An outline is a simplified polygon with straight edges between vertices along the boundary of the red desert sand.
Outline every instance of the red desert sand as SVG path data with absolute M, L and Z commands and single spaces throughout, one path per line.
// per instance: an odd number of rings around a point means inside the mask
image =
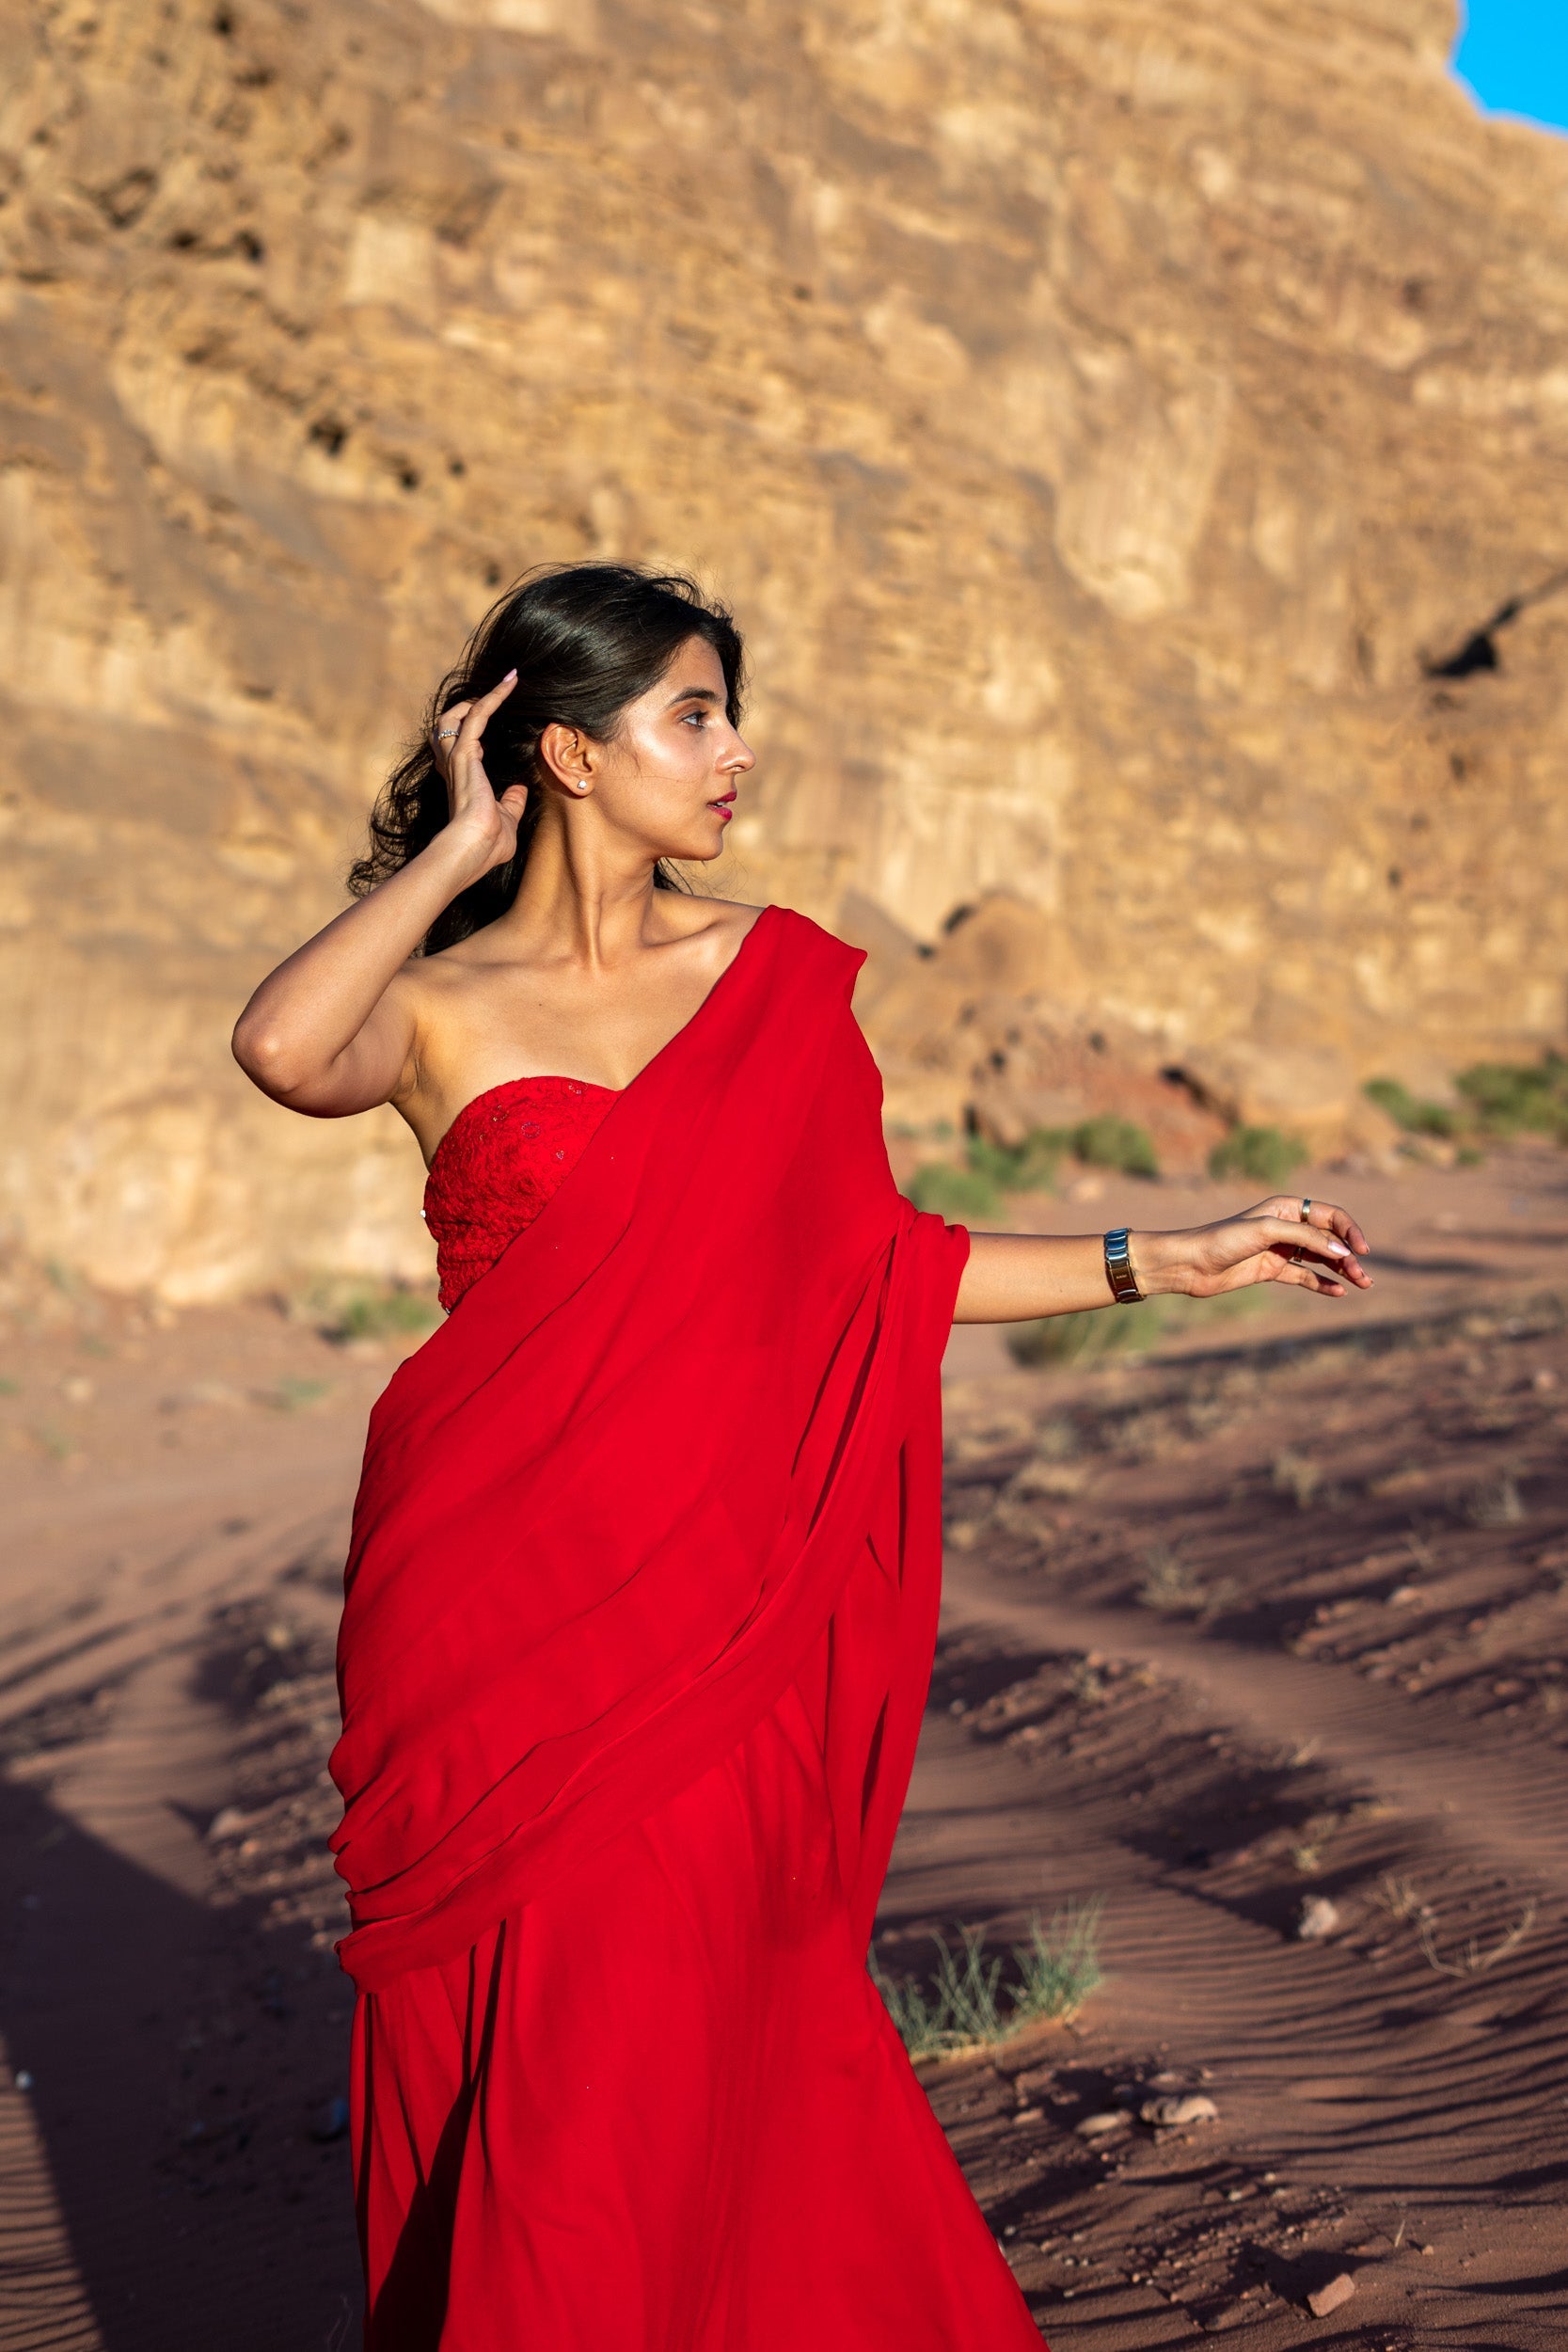
M 1376 1291 L 1334 1310 L 1285 1297 L 1249 1312 L 1160 1324 L 1156 1345 L 1022 1369 L 991 1330 L 958 1331 L 948 1355 L 947 1607 L 921 1756 L 878 1927 L 878 1963 L 890 1978 L 924 1976 L 934 1931 L 981 1925 L 999 1954 L 1059 1904 L 1100 1898 L 1102 1982 L 1073 2021 L 922 2067 L 932 2098 L 1054 2352 L 1140 2352 L 1222 2329 L 1241 2345 L 1546 2352 L 1568 2328 L 1561 2205 L 1568 2127 L 1568 1159 L 1521 1150 L 1472 1169 L 1308 1179 L 1312 1191 L 1350 1199 L 1378 1244 Z M 337 1812 L 324 1763 L 336 1727 L 331 1656 L 343 1541 L 367 1410 L 406 1339 L 327 1335 L 331 1315 L 261 1306 L 173 1313 L 66 1290 L 16 1267 L 0 1381 L 7 1500 L 0 1599 L 3 1854 L 0 2346 L 53 2352 L 342 2352 L 359 2324 L 342 2099 L 350 1996 L 331 1951 L 344 1923 L 324 1841 Z M 1107 1182 L 1096 1203 L 1037 1202 L 1040 1225 L 1190 1221 L 1220 1205 L 1212 1188 Z

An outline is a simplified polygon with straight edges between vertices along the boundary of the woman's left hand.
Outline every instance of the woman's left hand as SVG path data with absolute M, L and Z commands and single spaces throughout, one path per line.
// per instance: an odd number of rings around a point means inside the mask
M 1343 1296 L 1348 1287 L 1370 1290 L 1373 1281 L 1358 1260 L 1370 1252 L 1364 1233 L 1346 1211 L 1331 1202 L 1279 1194 L 1235 1216 L 1195 1229 L 1136 1234 L 1133 1247 L 1133 1268 L 1145 1292 L 1176 1292 L 1194 1296 L 1210 1296 L 1267 1281 L 1297 1286 L 1329 1296 Z

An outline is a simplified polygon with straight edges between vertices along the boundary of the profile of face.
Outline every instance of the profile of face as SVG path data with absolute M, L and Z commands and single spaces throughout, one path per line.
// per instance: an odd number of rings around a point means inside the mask
M 626 707 L 613 735 L 601 740 L 559 723 L 546 729 L 540 742 L 541 759 L 562 800 L 580 808 L 594 829 L 641 858 L 707 862 L 721 855 L 741 777 L 754 766 L 754 755 L 728 717 L 725 678 L 718 653 L 705 639 L 694 635 L 680 646 L 655 686 Z

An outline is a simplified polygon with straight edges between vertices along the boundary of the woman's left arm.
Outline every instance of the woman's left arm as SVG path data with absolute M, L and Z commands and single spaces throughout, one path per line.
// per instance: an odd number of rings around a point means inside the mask
M 1358 1261 L 1370 1252 L 1364 1234 L 1347 1212 L 1326 1201 L 1277 1195 L 1235 1216 L 1199 1228 L 1130 1232 L 1128 1255 L 1139 1290 L 1146 1297 L 1166 1293 L 1207 1297 L 1267 1280 L 1295 1286 L 1326 1296 L 1344 1296 L 1349 1288 L 1370 1290 L 1373 1279 Z M 1112 1305 L 1103 1235 L 1041 1236 L 975 1232 L 958 1294 L 955 1322 L 1001 1322 L 1034 1319 Z

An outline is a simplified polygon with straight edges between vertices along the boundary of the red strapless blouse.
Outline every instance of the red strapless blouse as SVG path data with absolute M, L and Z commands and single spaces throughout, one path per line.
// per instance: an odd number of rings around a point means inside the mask
M 422 1212 L 436 1247 L 440 1303 L 449 1312 L 476 1279 L 490 1269 L 514 1239 L 538 1216 L 576 1163 L 620 1091 L 560 1075 L 523 1077 L 487 1089 L 464 1107 L 441 1139 L 430 1165 Z

